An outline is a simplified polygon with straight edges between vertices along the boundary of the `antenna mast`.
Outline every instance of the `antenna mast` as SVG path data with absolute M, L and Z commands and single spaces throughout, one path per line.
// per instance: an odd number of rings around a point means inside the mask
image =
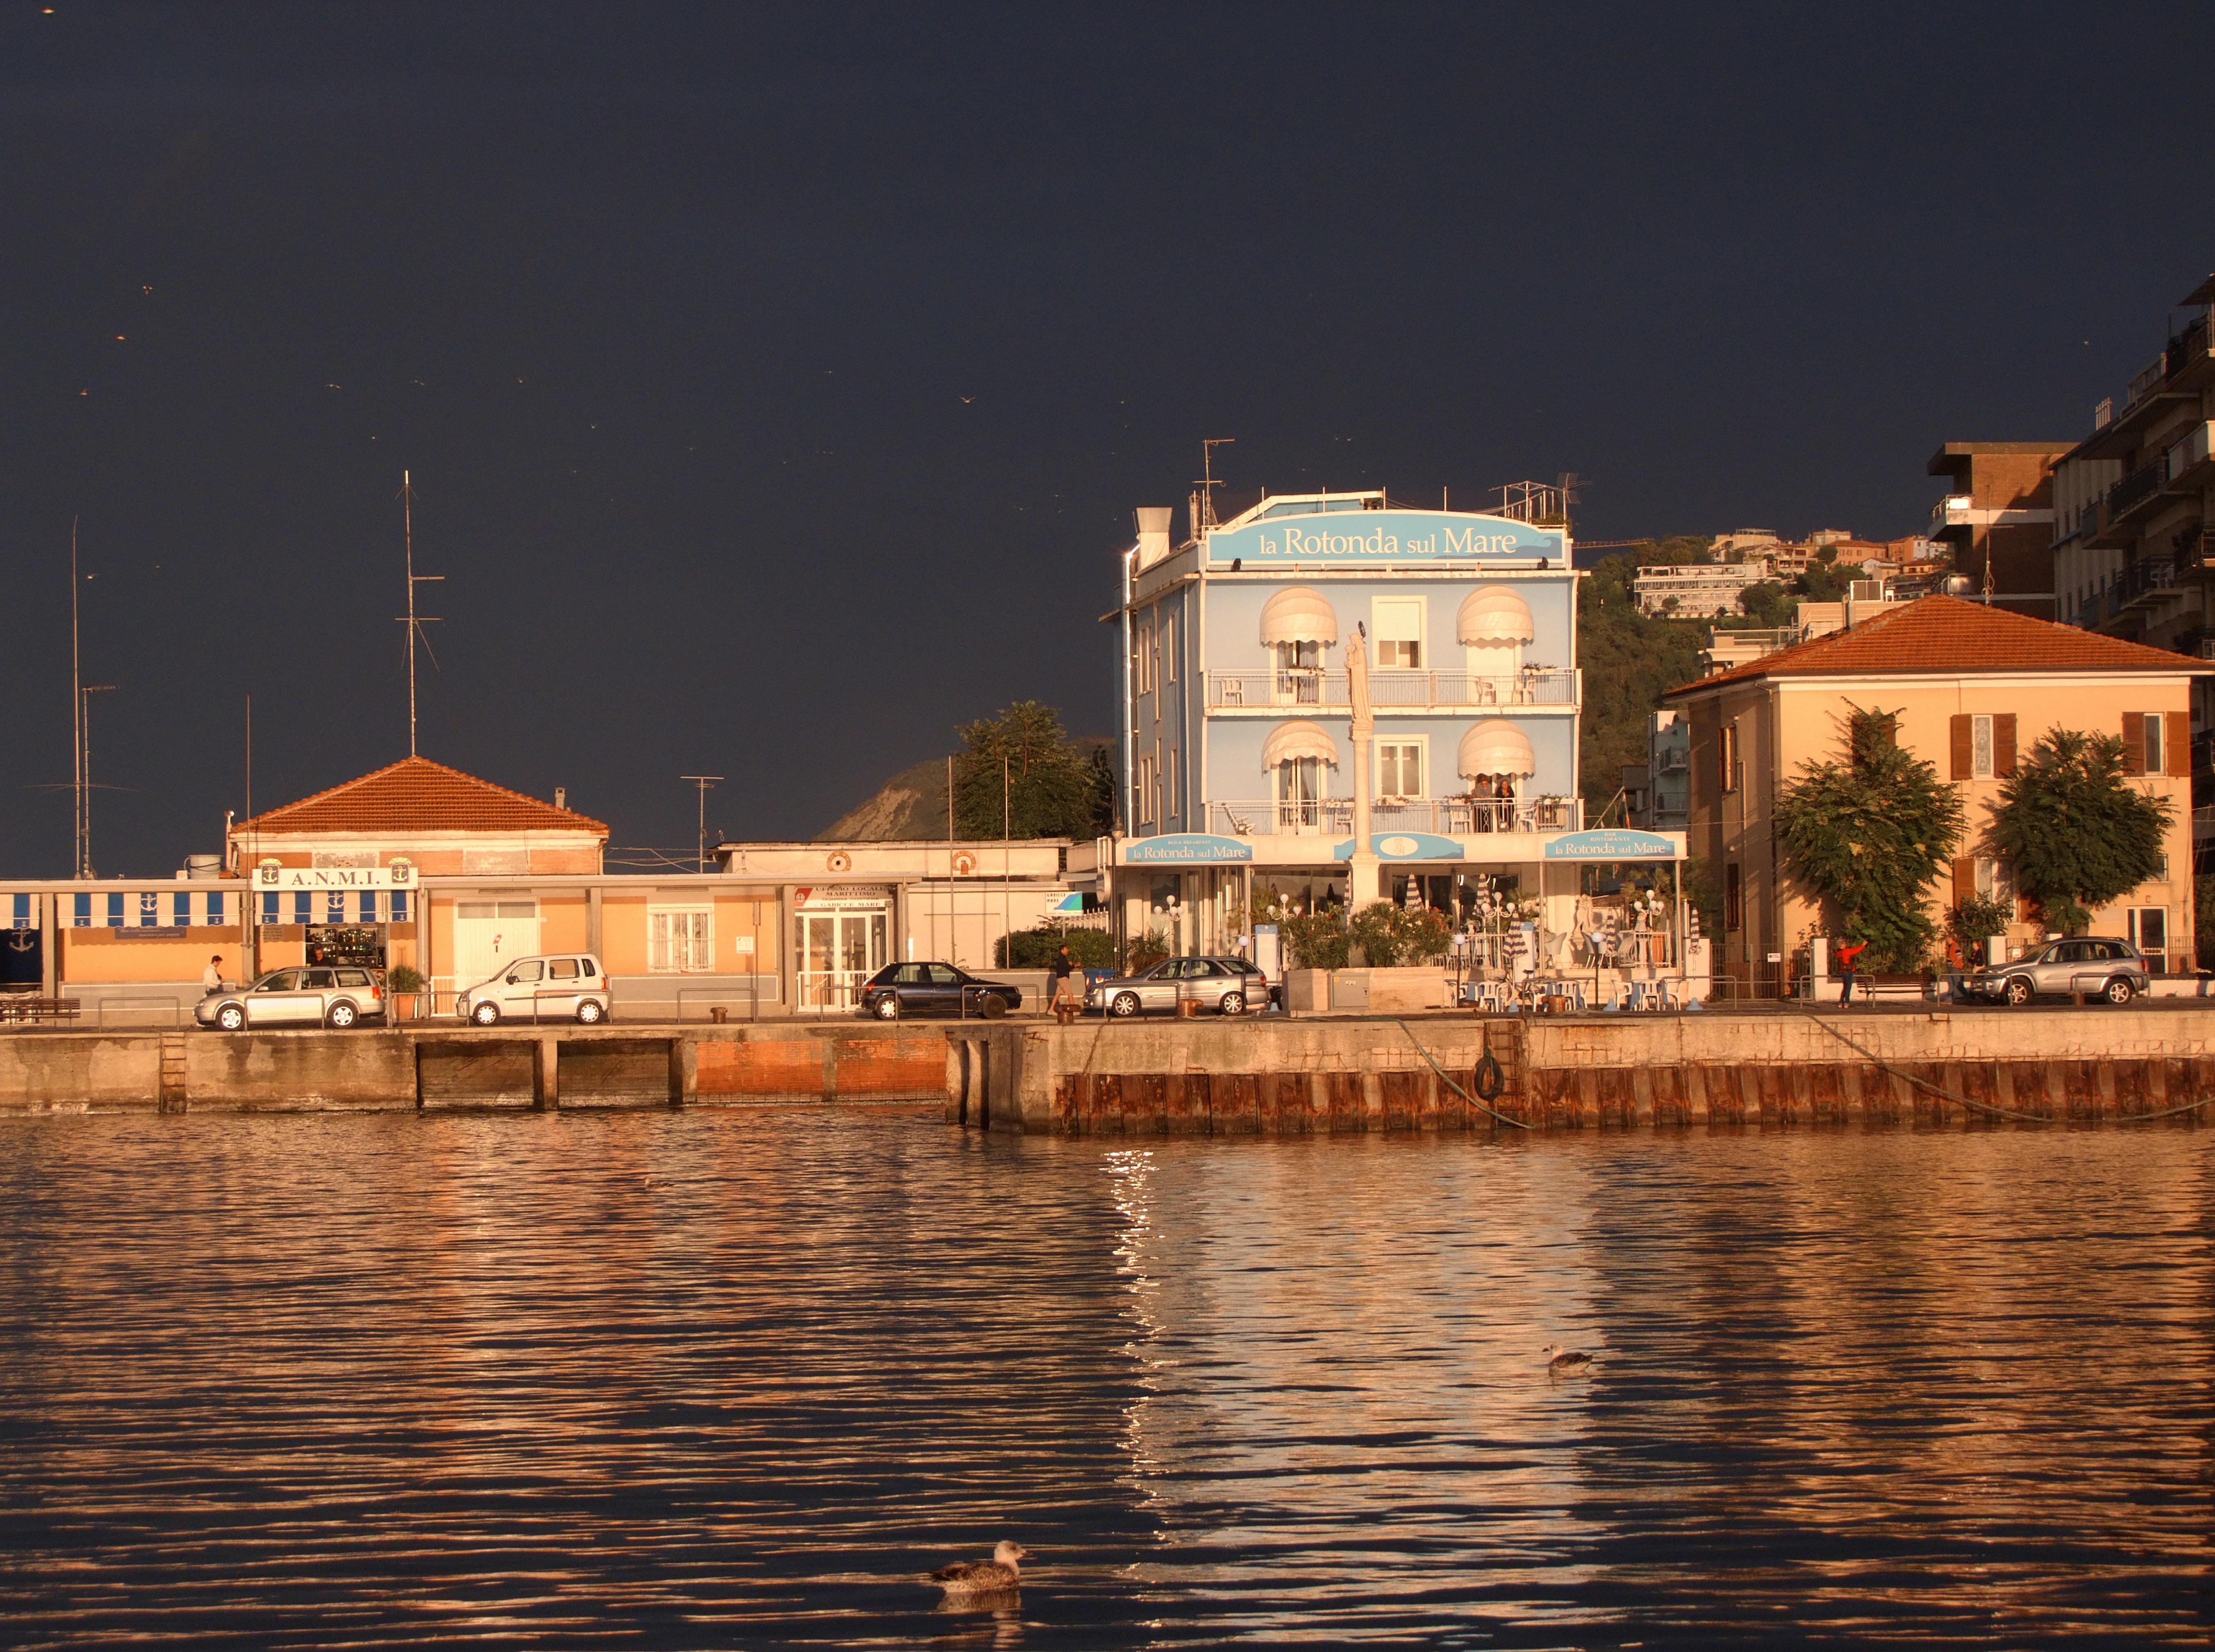
M 1194 524 L 1194 539 L 1199 538 L 1204 529 L 1218 525 L 1212 502 L 1212 488 L 1221 483 L 1212 476 L 1212 458 L 1213 446 L 1235 444 L 1236 439 L 1203 439 L 1203 477 L 1199 484 L 1201 490 L 1199 495 L 1200 507 Z
M 703 874 L 705 870 L 705 851 L 704 801 L 705 791 L 725 777 L 697 775 L 679 777 L 695 784 L 698 789 L 699 808 L 697 852 L 697 869 Z
M 416 611 L 416 585 L 443 580 L 442 575 L 415 575 L 413 568 L 412 546 L 412 489 L 409 472 L 404 469 L 401 497 L 403 506 L 403 536 L 406 560 L 408 613 L 400 618 L 406 627 L 406 659 L 408 689 L 408 722 L 409 757 L 417 756 L 417 707 L 415 649 L 420 625 L 437 622 L 438 617 L 419 616 Z M 423 638 L 425 648 L 429 653 L 428 640 Z
M 82 877 L 87 875 L 85 765 L 83 724 L 84 703 L 82 680 L 78 615 L 77 519 L 73 516 L 71 540 L 73 777 L 74 807 L 73 832 L 73 875 Z

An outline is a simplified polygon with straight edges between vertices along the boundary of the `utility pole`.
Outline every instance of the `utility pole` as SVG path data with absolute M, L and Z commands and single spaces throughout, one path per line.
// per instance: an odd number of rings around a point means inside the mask
M 90 845 L 90 794 L 94 787 L 90 778 L 89 697 L 95 693 L 114 691 L 114 684 L 83 685 L 80 691 L 80 724 L 82 737 L 80 752 L 81 793 L 82 798 L 79 877 L 89 879 L 94 876 Z
M 697 856 L 697 869 L 702 874 L 705 872 L 705 851 L 704 801 L 705 791 L 725 777 L 719 776 L 696 776 L 679 777 L 684 780 L 696 784 L 698 791 L 699 808 Z
M 71 537 L 71 631 L 72 661 L 73 821 L 73 866 L 75 876 L 86 876 L 86 804 L 83 719 L 84 707 L 80 655 L 77 543 L 77 519 L 73 517 Z
M 404 469 L 400 496 L 403 505 L 403 538 L 405 550 L 407 586 L 407 614 L 399 619 L 406 627 L 406 660 L 408 691 L 408 734 L 410 758 L 417 755 L 417 706 L 415 649 L 421 624 L 438 622 L 438 617 L 419 616 L 416 610 L 416 587 L 419 583 L 442 580 L 442 575 L 417 575 L 414 573 L 412 553 L 412 489 L 409 472 Z M 430 652 L 426 636 L 423 640 L 426 651 Z

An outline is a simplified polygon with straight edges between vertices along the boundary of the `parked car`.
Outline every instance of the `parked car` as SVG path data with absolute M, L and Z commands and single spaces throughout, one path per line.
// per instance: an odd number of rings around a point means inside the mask
M 860 1002 L 861 1013 L 889 1021 L 912 1016 L 966 1014 L 995 1019 L 1022 1006 L 1022 992 L 1012 985 L 979 979 L 955 966 L 941 961 L 908 961 L 887 965 L 862 986 Z
M 2034 997 L 2070 995 L 2080 992 L 2100 996 L 2111 1004 L 2125 1004 L 2150 987 L 2150 974 L 2143 955 L 2130 942 L 2109 937 L 2075 937 L 2048 942 L 2027 950 L 2022 958 L 1979 969 L 1966 977 L 1965 988 L 1971 993 L 2016 1005 L 2028 1004 Z
M 194 1010 L 198 1024 L 236 1032 L 248 1027 L 322 1025 L 344 1029 L 364 1021 L 385 1021 L 386 1007 L 382 987 L 372 972 L 362 967 L 331 966 L 285 968 L 267 973 L 248 986 L 221 989 L 206 995 Z
M 588 1026 L 606 1019 L 612 1007 L 609 983 L 598 960 L 589 955 L 553 955 L 514 959 L 500 973 L 457 995 L 456 1014 L 479 1025 L 491 1026 L 506 1018 L 543 1020 L 549 1018 L 572 1019 Z
M 1151 1009 L 1174 1011 L 1181 996 L 1188 994 L 1225 1016 L 1237 1016 L 1250 1009 L 1266 1008 L 1271 1003 L 1269 985 L 1261 967 L 1243 957 L 1192 956 L 1169 958 L 1138 974 L 1111 977 L 1088 984 L 1085 1008 L 1124 1018 Z

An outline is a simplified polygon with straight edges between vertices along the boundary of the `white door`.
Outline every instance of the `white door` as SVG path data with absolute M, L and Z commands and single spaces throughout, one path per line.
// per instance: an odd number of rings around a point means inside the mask
M 499 973 L 512 959 L 536 955 L 539 949 L 539 921 L 536 900 L 457 903 L 456 909 L 451 978 L 443 990 L 457 992 L 477 985 Z

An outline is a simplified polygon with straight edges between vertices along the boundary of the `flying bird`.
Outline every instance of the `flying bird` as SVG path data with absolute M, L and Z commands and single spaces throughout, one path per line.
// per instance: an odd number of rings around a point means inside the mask
M 1564 1350 L 1557 1344 L 1548 1344 L 1542 1350 L 1542 1354 L 1548 1357 L 1548 1370 L 1551 1375 L 1586 1374 L 1594 1368 L 1596 1362 L 1592 1356 L 1581 1351 Z
M 1028 1557 L 1028 1551 L 1013 1541 L 998 1541 L 991 1561 L 959 1563 L 931 1572 L 931 1580 L 940 1584 L 948 1599 L 1012 1591 L 1020 1584 L 1020 1562 Z

